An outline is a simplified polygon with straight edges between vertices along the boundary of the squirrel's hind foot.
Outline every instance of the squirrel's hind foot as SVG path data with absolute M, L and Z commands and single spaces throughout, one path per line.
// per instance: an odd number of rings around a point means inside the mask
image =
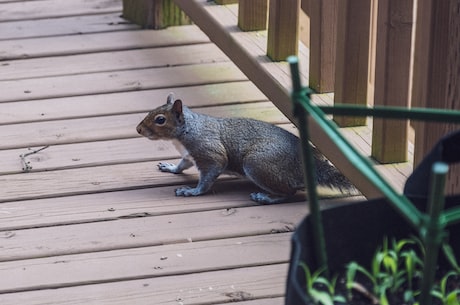
M 282 203 L 287 201 L 289 197 L 287 196 L 283 196 L 271 195 L 266 193 L 256 192 L 255 192 L 250 194 L 250 199 L 258 203 L 263 204 L 275 204 Z

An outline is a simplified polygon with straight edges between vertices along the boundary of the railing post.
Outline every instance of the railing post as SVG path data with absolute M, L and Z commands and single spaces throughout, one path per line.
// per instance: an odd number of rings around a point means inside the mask
M 460 13 L 459 2 L 455 0 L 439 1 L 435 0 L 418 1 L 417 8 L 415 43 L 413 88 L 412 95 L 412 105 L 420 107 L 433 108 L 460 109 L 460 55 L 459 51 L 460 39 Z M 446 124 L 418 123 L 414 124 L 416 134 L 415 143 L 414 164 L 417 165 L 440 137 L 459 127 Z M 460 193 L 460 185 L 458 179 L 460 175 L 460 167 L 454 166 L 449 170 L 446 194 Z
M 274 61 L 284 61 L 289 55 L 298 55 L 298 37 L 300 2 L 299 0 L 270 0 L 269 7 L 269 17 L 267 45 L 267 55 Z
M 268 0 L 240 0 L 238 8 L 238 25 L 242 31 L 250 31 L 265 30 L 267 27 L 268 5 Z
M 368 86 L 369 64 L 370 42 L 370 28 L 371 2 L 376 0 L 339 0 L 338 11 L 336 52 L 335 89 L 334 102 L 339 103 L 367 105 L 368 101 Z M 344 117 L 334 116 L 334 121 L 342 127 L 366 125 L 366 118 L 360 117 Z
M 309 80 L 309 87 L 320 93 L 330 92 L 334 91 L 335 68 L 336 48 L 336 38 L 337 16 L 338 0 L 311 0 L 309 13 L 310 21 L 310 57 Z
M 411 74 L 413 15 L 413 0 L 378 0 L 376 55 L 374 97 L 374 106 L 398 106 L 409 107 Z M 408 136 L 409 122 L 386 119 L 373 119 L 372 155 L 376 160 L 382 163 L 403 162 L 408 160 Z
M 165 28 L 169 26 L 191 24 L 191 19 L 177 7 L 173 2 L 173 0 L 123 0 L 123 17 L 146 28 L 157 29 Z

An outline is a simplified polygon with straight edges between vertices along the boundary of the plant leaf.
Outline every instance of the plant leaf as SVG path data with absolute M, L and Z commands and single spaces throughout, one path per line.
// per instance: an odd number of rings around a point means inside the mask
M 443 251 L 447 259 L 451 265 L 454 270 L 458 273 L 460 273 L 460 267 L 456 259 L 455 255 L 451 246 L 447 243 L 443 243 L 442 246 Z
M 332 297 L 326 292 L 313 289 L 310 293 L 311 296 L 315 301 L 320 303 L 324 305 L 334 305 Z

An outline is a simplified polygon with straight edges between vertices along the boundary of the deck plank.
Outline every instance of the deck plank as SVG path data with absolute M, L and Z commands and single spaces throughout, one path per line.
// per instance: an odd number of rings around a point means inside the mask
M 148 112 L 132 114 L 61 120 L 43 122 L 23 123 L 19 129 L 16 124 L 0 126 L 0 149 L 8 149 L 34 147 L 39 147 L 47 145 L 54 145 L 120 139 L 133 138 L 139 136 L 135 128 Z M 235 116 L 262 119 L 272 123 L 287 123 L 289 122 L 270 102 L 261 102 L 257 103 L 248 103 L 232 105 L 216 106 L 203 108 L 200 112 L 211 115 L 225 117 Z
M 46 77 L 38 79 L 27 79 L 7 81 L 3 81 L 3 94 L 0 98 L 0 102 L 6 102 L 39 99 L 44 99 L 85 95 L 132 91 L 170 87 L 179 77 L 181 81 L 177 86 L 191 86 L 195 85 L 248 80 L 243 73 L 236 68 L 232 63 L 226 62 L 221 63 L 213 63 L 172 67 L 157 68 L 84 74 L 64 76 Z M 79 83 L 79 87 L 74 85 Z
M 257 204 L 248 200 L 250 192 L 260 191 L 255 185 L 245 180 L 237 179 L 233 180 L 218 180 L 208 195 L 196 197 L 178 198 L 174 195 L 175 186 L 156 187 L 70 196 L 7 202 L 0 204 L 0 231 L 11 231 L 21 229 L 44 227 L 51 227 L 60 225 L 79 224 L 145 216 L 154 216 L 228 209 L 253 206 Z M 363 199 L 362 197 L 348 197 L 342 198 L 322 199 L 322 207 L 331 207 Z M 294 200 L 305 201 L 305 194 L 301 192 Z
M 210 43 L 204 43 L 191 45 L 155 48 L 151 49 L 131 50 L 74 55 L 60 56 L 11 61 L 7 66 L 3 66 L 0 75 L 0 80 L 15 80 L 29 78 L 82 74 L 98 72 L 107 72 L 173 66 L 188 65 L 200 63 L 208 63 L 229 61 L 228 59 L 216 46 Z
M 62 17 L 49 19 L 33 20 L 20 20 L 12 22 L 4 22 L 0 24 L 0 40 L 15 40 L 31 38 L 70 35 L 77 35 L 128 30 L 139 30 L 140 26 L 132 24 L 121 17 L 120 12 L 85 16 L 67 17 Z
M 209 42 L 209 38 L 195 26 L 191 25 L 189 26 L 171 27 L 163 30 L 153 31 L 146 30 L 132 31 L 118 31 L 102 33 L 97 33 L 81 35 L 69 35 L 54 37 L 45 37 L 15 40 L 4 40 L 0 41 L 0 60 L 4 61 L 18 59 L 69 55 L 86 53 L 133 49 L 192 44 L 197 43 Z
M 262 235 L 224 239 L 210 240 L 198 242 L 188 242 L 184 244 L 176 244 L 99 252 L 72 255 L 56 256 L 38 259 L 4 262 L 0 264 L 0 272 L 4 280 L 0 280 L 0 293 L 46 289 L 117 281 L 195 273 L 222 269 L 245 268 L 254 266 L 286 263 L 289 258 L 290 233 Z M 204 260 L 204 256 L 214 258 Z
M 259 189 L 251 183 L 243 180 L 219 180 L 213 187 L 209 195 L 197 197 L 177 198 L 174 194 L 175 186 L 155 187 L 137 189 L 70 196 L 7 202 L 0 204 L 0 231 L 10 231 L 20 229 L 43 227 L 49 227 L 67 224 L 74 224 L 103 221 L 114 220 L 139 216 L 153 216 L 214 210 L 256 205 L 248 199 L 249 193 Z M 156 170 L 152 167 L 152 173 Z M 332 200 L 330 204 L 335 204 Z
M 284 295 L 287 270 L 287 264 L 277 264 L 273 265 L 209 272 L 195 274 L 179 275 L 161 278 L 155 278 L 81 286 L 57 289 L 30 291 L 32 292 L 4 294 L 0 296 L 3 305 L 37 305 L 45 303 L 51 305 L 60 305 L 117 304 L 121 305 L 126 304 L 151 305 L 154 300 L 156 304 L 177 304 L 181 302 L 192 305 L 217 304 L 255 299 L 253 302 L 233 303 L 240 305 L 249 305 L 258 304 L 262 305 L 283 304 L 278 302 L 274 303 L 270 300 L 261 300 L 267 298 L 279 298 Z
M 236 237 L 287 232 L 292 232 L 297 224 L 307 212 L 307 208 L 304 202 L 297 202 L 277 205 L 241 207 L 237 208 L 145 217 L 122 218 L 115 221 L 107 221 L 68 225 L 56 227 L 47 227 L 1 232 L 2 244 L 2 250 L 0 254 L 0 261 L 6 261 L 62 255 L 76 254 L 153 246 L 158 245 L 181 243 L 187 244 L 190 240 L 194 241 L 213 240 Z
M 266 97 L 249 81 L 240 81 L 182 87 L 176 87 L 181 80 L 181 75 L 177 75 L 174 82 L 171 82 L 168 88 L 92 95 L 37 100 L 0 103 L 0 125 L 77 118 L 113 115 L 133 113 L 148 112 L 165 101 L 168 94 L 173 91 L 177 98 L 181 98 L 185 104 L 192 108 L 207 106 L 214 106 L 226 104 L 237 104 L 249 102 L 266 101 Z
M 0 20 L 3 22 L 28 19 L 26 20 L 53 18 L 53 17 L 72 16 L 106 13 L 117 12 L 122 9 L 120 1 L 116 0 L 97 0 L 93 1 L 79 0 L 73 0 L 63 5 L 63 0 L 40 0 L 42 1 L 37 1 L 31 5 L 27 1 L 2 3 L 2 10 L 0 10 Z
M 183 184 L 195 184 L 197 180 L 197 171 L 190 169 L 187 174 L 175 175 L 154 170 L 152 162 L 137 162 L 139 163 L 120 164 L 54 171 L 34 172 L 20 174 L 4 175 L 0 176 L 0 182 L 4 189 L 0 194 L 0 203 L 8 201 L 63 196 L 67 196 L 79 194 L 131 189 L 135 188 L 159 186 Z M 167 160 L 173 162 L 178 162 L 178 160 Z

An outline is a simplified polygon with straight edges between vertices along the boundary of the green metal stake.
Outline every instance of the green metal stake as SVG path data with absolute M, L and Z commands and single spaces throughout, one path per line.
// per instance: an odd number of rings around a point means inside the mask
M 424 265 L 423 276 L 420 299 L 420 305 L 427 305 L 431 304 L 431 292 L 434 280 L 438 254 L 441 243 L 444 236 L 444 225 L 441 221 L 441 213 L 444 207 L 444 196 L 446 176 L 448 171 L 448 164 L 441 162 L 436 162 L 432 168 L 431 186 L 429 200 L 429 216 L 424 227 L 420 233 L 425 245 L 426 252 Z
M 305 178 L 305 184 L 307 187 L 307 193 L 310 210 L 312 236 L 314 241 L 315 258 L 318 268 L 323 269 L 327 277 L 329 275 L 329 271 L 328 267 L 324 234 L 316 187 L 316 181 L 315 164 L 311 146 L 309 141 L 308 112 L 304 109 L 299 102 L 299 98 L 303 92 L 305 94 L 309 103 L 310 99 L 311 90 L 303 91 L 301 87 L 298 64 L 298 58 L 294 56 L 286 58 L 290 65 L 291 72 L 293 83 L 293 92 L 294 114 L 298 120 L 298 124 L 301 141 L 301 149 L 303 158 Z

